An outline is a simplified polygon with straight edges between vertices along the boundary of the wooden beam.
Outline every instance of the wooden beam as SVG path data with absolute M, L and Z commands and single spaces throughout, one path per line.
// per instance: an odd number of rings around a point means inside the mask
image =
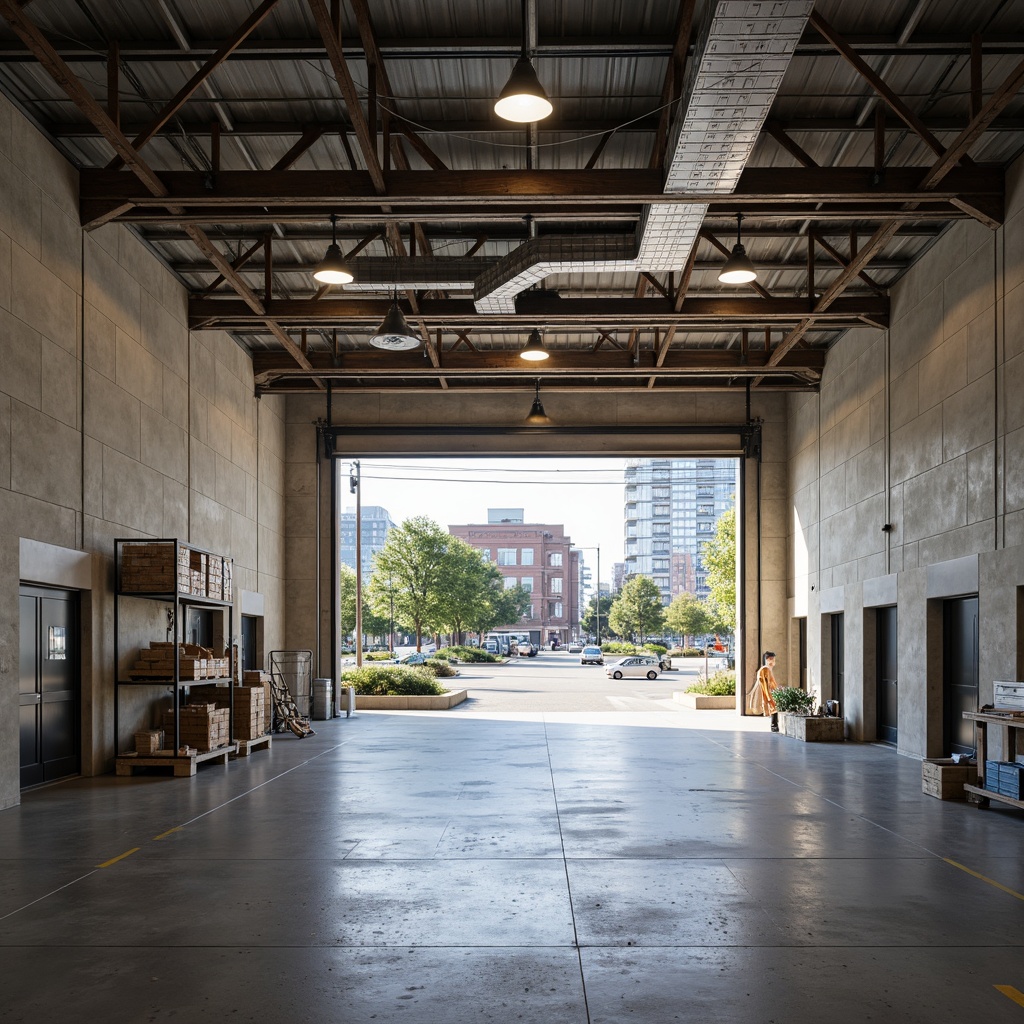
M 120 66 L 120 51 L 118 42 L 114 40 L 110 44 L 108 52 L 107 71 L 107 112 L 113 124 L 120 130 L 120 101 L 119 88 Z
M 977 117 L 983 107 L 982 43 L 982 36 L 976 33 L 971 37 L 969 117 L 972 120 Z
M 311 127 L 305 129 L 300 137 L 284 155 L 270 168 L 274 172 L 284 171 L 290 168 L 298 159 L 303 154 L 322 137 L 323 131 L 318 128 Z
M 719 241 L 715 235 L 707 230 L 701 229 L 698 236 L 709 243 L 715 248 L 727 257 L 731 255 L 731 249 Z M 771 298 L 771 293 L 755 280 L 749 282 L 749 286 L 764 298 Z
M 885 83 L 863 59 L 859 56 L 839 33 L 816 11 L 812 11 L 808 19 L 808 24 L 821 34 L 872 87 L 900 119 L 926 143 L 940 158 L 945 151 L 941 144 L 921 120 Z
M 847 268 L 852 260 L 856 259 L 857 253 L 854 240 L 851 243 L 851 261 L 846 260 L 825 238 L 812 232 L 808 237 L 814 239 L 842 268 Z M 876 292 L 880 295 L 885 295 L 887 291 L 863 271 L 860 271 L 857 276 Z
M 239 270 L 262 248 L 264 243 L 262 237 L 234 260 L 231 264 L 232 269 Z M 218 275 L 210 285 L 197 294 L 200 296 L 205 295 L 213 291 L 225 280 L 222 275 Z
M 614 130 L 610 130 L 602 134 L 599 141 L 590 157 L 585 164 L 585 169 L 592 169 L 597 163 L 608 142 L 614 134 Z
M 326 48 L 328 58 L 347 109 L 370 178 L 377 193 L 383 193 L 387 190 L 376 150 L 376 145 L 360 103 L 358 92 L 349 71 L 342 47 L 329 10 L 324 5 L 323 0 L 307 0 L 317 26 Z
M 656 169 L 663 167 L 667 139 L 675 104 L 681 93 L 690 46 L 696 0 L 680 0 L 675 37 L 672 52 L 669 58 L 661 94 L 658 124 L 648 164 L 649 168 Z
M 783 149 L 791 154 L 802 167 L 816 167 L 820 165 L 793 140 L 789 137 L 778 122 L 769 118 L 765 123 L 763 130 L 780 145 Z
M 137 151 L 153 138 L 180 109 L 203 83 L 262 22 L 277 4 L 279 0 L 265 0 L 260 5 L 171 99 L 139 135 L 132 141 L 132 147 Z M 114 169 L 122 165 L 120 154 L 108 165 L 108 169 Z

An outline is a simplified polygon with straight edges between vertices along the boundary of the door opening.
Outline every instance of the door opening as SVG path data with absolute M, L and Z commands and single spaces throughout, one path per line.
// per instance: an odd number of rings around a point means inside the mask
M 943 611 L 943 756 L 973 752 L 975 748 L 974 723 L 963 718 L 963 711 L 974 712 L 978 710 L 978 668 L 979 604 L 977 596 L 944 601 Z
M 877 609 L 877 738 L 885 742 L 896 744 L 898 739 L 898 689 L 897 606 L 890 606 Z

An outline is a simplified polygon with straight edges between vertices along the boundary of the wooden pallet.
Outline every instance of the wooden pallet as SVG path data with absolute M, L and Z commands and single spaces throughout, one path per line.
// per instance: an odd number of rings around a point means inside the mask
M 151 767 L 172 768 L 174 777 L 190 777 L 196 774 L 198 764 L 210 761 L 218 761 L 226 766 L 229 756 L 236 754 L 238 748 L 237 741 L 215 749 L 185 756 L 179 755 L 171 755 L 139 754 L 130 752 L 119 755 L 116 759 L 116 776 L 131 776 L 136 768 Z
M 267 749 L 270 749 L 272 742 L 272 737 L 269 733 L 252 739 L 237 739 L 233 741 L 238 746 L 236 757 L 246 757 L 254 750 L 265 745 Z

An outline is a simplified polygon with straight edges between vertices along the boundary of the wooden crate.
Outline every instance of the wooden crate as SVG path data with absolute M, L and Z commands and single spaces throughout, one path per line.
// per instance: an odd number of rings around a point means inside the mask
M 922 762 L 922 793 L 943 800 L 966 800 L 966 793 L 963 787 L 965 783 L 976 784 L 978 777 L 978 764 L 954 764 L 951 759 L 927 759 Z
M 135 749 L 138 754 L 154 754 L 163 749 L 165 740 L 165 732 L 162 730 L 140 730 L 135 733 Z

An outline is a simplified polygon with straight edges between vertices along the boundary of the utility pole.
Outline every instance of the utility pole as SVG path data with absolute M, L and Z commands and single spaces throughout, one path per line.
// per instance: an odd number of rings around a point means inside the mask
M 597 644 L 600 648 L 601 642 L 601 623 L 600 608 L 601 592 L 600 569 L 600 546 L 597 546 L 597 592 L 596 615 L 596 624 Z
M 363 661 L 362 625 L 362 552 L 360 463 L 357 459 L 352 465 L 350 473 L 350 492 L 356 495 L 356 536 L 355 540 L 356 552 L 355 565 L 356 583 L 355 637 L 356 645 L 356 666 L 361 668 Z

